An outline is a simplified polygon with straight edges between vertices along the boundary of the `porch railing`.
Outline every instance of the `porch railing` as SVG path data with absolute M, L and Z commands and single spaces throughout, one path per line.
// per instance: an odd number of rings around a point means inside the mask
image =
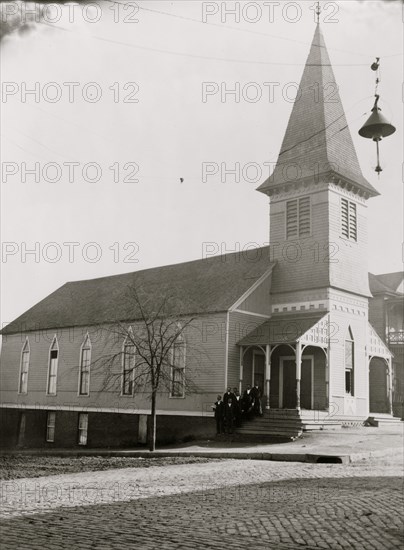
M 387 335 L 387 338 L 388 344 L 404 344 L 404 330 L 400 330 L 398 331 L 389 331 Z

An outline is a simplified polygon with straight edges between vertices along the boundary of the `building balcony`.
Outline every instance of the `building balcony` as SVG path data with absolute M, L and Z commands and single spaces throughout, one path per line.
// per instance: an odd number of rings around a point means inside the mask
M 387 334 L 387 342 L 389 345 L 400 344 L 404 345 L 404 330 L 400 330 L 396 331 L 389 331 Z

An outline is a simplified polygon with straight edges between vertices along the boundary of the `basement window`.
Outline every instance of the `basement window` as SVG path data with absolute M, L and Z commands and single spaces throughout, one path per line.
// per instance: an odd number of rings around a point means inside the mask
M 49 442 L 54 442 L 55 436 L 55 428 L 56 414 L 57 413 L 49 411 L 47 415 L 47 422 L 46 441 Z
M 79 445 L 87 445 L 88 427 L 88 413 L 80 413 L 79 415 L 78 432 L 78 441 Z

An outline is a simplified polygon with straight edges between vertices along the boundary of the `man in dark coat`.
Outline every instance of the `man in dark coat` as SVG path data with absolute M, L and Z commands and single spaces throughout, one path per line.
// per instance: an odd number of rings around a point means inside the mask
M 258 415 L 262 416 L 262 410 L 261 399 L 262 393 L 260 388 L 259 387 L 257 382 L 255 382 L 255 384 L 251 391 L 253 402 L 253 409 L 255 414 Z
M 234 416 L 234 404 L 233 400 L 230 396 L 224 405 L 224 413 L 225 427 L 226 431 L 229 435 L 233 433 L 234 421 L 235 417 Z
M 213 406 L 215 419 L 216 421 L 216 426 L 217 434 L 225 433 L 224 432 L 224 403 L 221 398 L 221 394 L 217 396 L 217 401 L 215 402 Z
M 234 414 L 236 428 L 241 426 L 242 410 L 242 399 L 240 395 L 239 391 L 237 388 L 233 388 L 233 392 L 235 396 L 234 407 Z
M 251 418 L 252 411 L 253 399 L 252 390 L 250 385 L 247 385 L 247 386 L 243 394 L 243 401 L 242 408 L 244 413 L 247 418 Z
M 228 387 L 226 392 L 225 393 L 223 397 L 223 401 L 226 406 L 228 400 L 232 398 L 233 404 L 235 400 L 235 396 L 230 387 Z

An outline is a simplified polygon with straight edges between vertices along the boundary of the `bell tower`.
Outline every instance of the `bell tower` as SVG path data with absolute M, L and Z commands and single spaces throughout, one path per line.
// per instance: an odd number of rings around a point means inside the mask
M 271 259 L 278 261 L 273 274 L 271 295 L 274 312 L 306 309 L 319 309 L 332 310 L 332 295 L 356 297 L 366 310 L 369 292 L 367 261 L 367 200 L 379 194 L 362 174 L 340 97 L 339 92 L 321 29 L 318 22 L 300 83 L 300 88 L 292 110 L 277 162 L 271 176 L 257 189 L 270 197 L 270 237 Z

